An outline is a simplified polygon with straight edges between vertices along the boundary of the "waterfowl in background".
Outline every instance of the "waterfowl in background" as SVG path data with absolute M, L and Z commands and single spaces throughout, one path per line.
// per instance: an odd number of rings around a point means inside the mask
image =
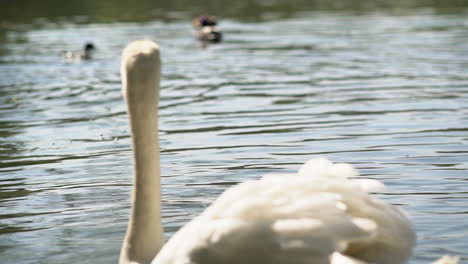
M 96 48 L 94 44 L 90 42 L 89 42 L 85 44 L 82 51 L 81 52 L 77 52 L 67 51 L 63 53 L 63 56 L 66 61 L 86 60 L 91 60 L 92 58 L 92 56 Z
M 222 38 L 222 33 L 217 26 L 218 22 L 217 18 L 213 16 L 202 15 L 197 17 L 193 19 L 192 23 L 193 27 L 196 31 L 196 36 L 201 42 L 217 43 L 221 42 Z

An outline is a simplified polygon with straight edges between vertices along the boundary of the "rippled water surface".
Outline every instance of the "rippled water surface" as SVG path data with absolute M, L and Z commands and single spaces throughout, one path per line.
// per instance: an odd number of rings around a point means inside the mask
M 222 44 L 203 48 L 192 38 L 190 19 L 165 22 L 156 20 L 138 23 L 84 23 L 66 22 L 8 28 L 3 34 L 0 53 L 0 263 L 116 263 L 128 216 L 132 174 L 132 156 L 127 118 L 120 91 L 119 62 L 121 49 L 132 39 L 147 37 L 158 41 L 162 49 L 163 73 L 160 115 L 163 185 L 164 219 L 167 237 L 204 209 L 226 188 L 245 179 L 255 179 L 268 172 L 293 172 L 307 159 L 320 156 L 355 165 L 364 176 L 380 179 L 388 185 L 388 191 L 380 196 L 387 202 L 399 205 L 409 213 L 418 234 L 418 245 L 410 263 L 427 263 L 443 254 L 456 254 L 468 258 L 468 59 L 468 16 L 464 14 L 435 14 L 426 9 L 401 15 L 379 12 L 352 14 L 328 12 L 306 12 L 287 18 L 253 22 L 225 19 L 221 23 L 226 38 Z M 95 60 L 70 63 L 62 61 L 59 55 L 62 50 L 79 49 L 85 40 L 92 40 L 98 47 Z

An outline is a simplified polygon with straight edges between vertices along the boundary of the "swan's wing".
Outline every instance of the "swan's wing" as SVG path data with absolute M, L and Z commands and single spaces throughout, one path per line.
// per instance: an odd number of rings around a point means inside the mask
M 444 256 L 442 257 L 436 261 L 431 264 L 457 264 L 460 258 L 461 257 L 455 256 Z
M 153 263 L 178 264 L 212 264 L 216 263 L 233 264 L 250 263 L 287 264 L 329 264 L 360 263 L 351 258 L 382 264 L 391 264 L 403 263 L 410 254 L 414 239 L 414 235 L 406 218 L 400 211 L 372 197 L 366 192 L 362 182 L 355 182 L 347 178 L 351 172 L 346 170 L 344 165 L 334 165 L 326 160 L 320 160 L 319 164 L 313 162 L 305 165 L 297 175 L 272 175 L 256 181 L 249 181 L 230 188 L 200 216 L 181 229 L 164 247 Z M 341 259 L 333 252 L 341 252 Z
M 332 253 L 346 247 L 346 241 L 352 241 L 371 237 L 371 233 L 361 228 L 345 215 L 341 205 L 337 204 L 336 197 L 319 197 L 326 194 L 318 194 L 314 197 L 310 197 L 311 203 L 295 204 L 291 204 L 284 201 L 271 201 L 260 199 L 246 201 L 244 192 L 237 190 L 251 187 L 247 186 L 256 182 L 249 182 L 238 186 L 227 193 L 230 198 L 236 198 L 235 205 L 228 205 L 226 212 L 217 212 L 218 206 L 227 198 L 225 194 L 202 215 L 181 229 L 165 246 L 157 257 L 158 263 L 196 264 L 239 264 L 244 263 L 293 264 L 328 264 Z M 306 205 L 310 211 L 321 211 L 320 218 L 306 215 L 299 215 Z M 282 206 L 277 204 L 276 212 L 266 208 L 272 204 L 286 202 Z M 370 229 L 376 228 L 370 221 Z M 324 208 L 320 208 L 319 204 L 325 204 Z

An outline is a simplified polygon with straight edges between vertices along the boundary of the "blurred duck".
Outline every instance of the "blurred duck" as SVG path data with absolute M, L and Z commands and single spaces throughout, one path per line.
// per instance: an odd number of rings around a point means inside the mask
M 92 59 L 92 55 L 96 49 L 94 44 L 89 42 L 87 43 L 86 43 L 83 49 L 83 51 L 79 52 L 66 51 L 63 55 L 65 60 L 67 61 L 84 60 L 88 60 Z
M 222 39 L 222 34 L 220 30 L 217 26 L 218 21 L 216 17 L 212 16 L 201 15 L 193 19 L 193 26 L 196 31 L 196 35 L 199 40 L 204 42 L 219 43 Z

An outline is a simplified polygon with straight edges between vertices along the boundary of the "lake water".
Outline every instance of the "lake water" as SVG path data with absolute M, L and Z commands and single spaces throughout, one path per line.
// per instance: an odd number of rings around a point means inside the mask
M 161 46 L 163 69 L 160 115 L 162 165 L 163 211 L 167 237 L 203 210 L 226 188 L 246 179 L 255 179 L 268 172 L 294 172 L 305 160 L 322 155 L 335 161 L 352 163 L 364 176 L 382 180 L 389 188 L 379 196 L 385 201 L 398 205 L 408 212 L 418 235 L 418 243 L 410 263 L 423 264 L 445 254 L 459 255 L 468 260 L 468 25 L 468 12 L 457 10 L 442 12 L 429 7 L 408 10 L 318 11 L 265 12 L 262 16 L 226 17 L 220 21 L 226 38 L 223 43 L 202 48 L 192 35 L 189 15 L 177 12 L 158 20 L 157 12 L 142 21 L 128 19 L 104 21 L 82 17 L 47 19 L 2 23 L 0 35 L 0 263 L 116 263 L 128 219 L 132 173 L 132 156 L 127 118 L 120 90 L 119 62 L 121 50 L 131 39 L 154 38 Z M 71 49 L 79 50 L 86 41 L 93 41 L 97 48 L 95 60 L 69 63 L 61 59 L 60 52 Z

